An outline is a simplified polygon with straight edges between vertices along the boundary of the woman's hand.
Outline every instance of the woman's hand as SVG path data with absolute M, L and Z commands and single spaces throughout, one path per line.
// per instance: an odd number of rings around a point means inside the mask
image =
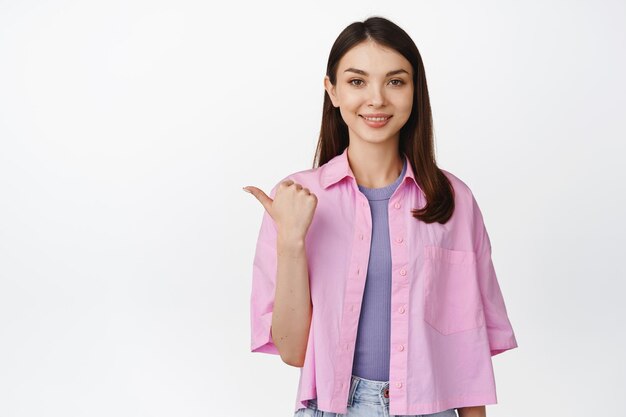
M 278 231 L 282 238 L 287 239 L 304 239 L 312 220 L 317 204 L 317 197 L 306 188 L 292 180 L 285 180 L 279 184 L 273 200 L 260 189 L 253 186 L 244 187 L 244 189 L 254 195 L 259 201 L 277 225 Z

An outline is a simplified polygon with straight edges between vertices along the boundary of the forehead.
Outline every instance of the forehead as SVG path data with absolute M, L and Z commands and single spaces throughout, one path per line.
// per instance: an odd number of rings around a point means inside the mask
M 383 75 L 389 71 L 403 68 L 411 74 L 412 70 L 410 62 L 402 55 L 394 49 L 381 45 L 372 41 L 366 41 L 352 47 L 340 60 L 338 67 L 338 75 L 342 75 L 346 68 L 354 68 L 366 71 L 371 75 Z

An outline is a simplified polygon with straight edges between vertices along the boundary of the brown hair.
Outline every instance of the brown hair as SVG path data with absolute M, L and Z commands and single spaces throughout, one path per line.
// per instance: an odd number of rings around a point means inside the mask
M 411 64 L 413 69 L 414 97 L 410 117 L 400 131 L 399 150 L 407 155 L 415 176 L 426 196 L 427 204 L 421 209 L 412 209 L 413 217 L 428 223 L 437 222 L 445 224 L 454 212 L 454 190 L 447 177 L 438 167 L 435 160 L 432 116 L 424 68 L 420 53 L 414 42 L 404 30 L 385 18 L 374 16 L 362 22 L 355 22 L 346 27 L 335 40 L 329 55 L 326 72 L 332 84 L 336 85 L 337 70 L 340 59 L 350 49 L 363 41 L 372 40 L 383 46 L 391 48 L 403 55 Z M 350 143 L 348 129 L 340 114 L 340 109 L 334 107 L 327 92 L 325 91 L 320 135 L 314 160 L 313 167 L 319 167 L 344 151 Z

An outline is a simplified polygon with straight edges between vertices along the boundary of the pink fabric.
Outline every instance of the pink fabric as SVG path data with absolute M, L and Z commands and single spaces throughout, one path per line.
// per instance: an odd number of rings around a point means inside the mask
M 491 245 L 479 207 L 469 187 L 457 177 L 443 170 L 455 189 L 455 212 L 446 224 L 427 224 L 411 216 L 411 209 L 423 207 L 427 201 L 409 163 L 405 177 L 389 201 L 389 227 L 392 265 L 391 326 L 391 348 L 389 390 L 389 414 L 429 414 L 449 409 L 498 403 L 491 357 L 518 345 L 510 322 L 491 258 Z M 317 209 L 305 240 L 313 311 L 305 361 L 302 367 L 294 410 L 305 407 L 307 399 L 316 398 L 319 410 L 346 414 L 357 328 L 370 250 L 371 222 L 369 202 L 359 190 L 348 162 L 347 149 L 321 167 L 297 172 L 284 178 L 302 184 L 318 197 Z M 270 336 L 277 264 L 276 245 L 276 224 L 264 210 L 253 265 L 251 301 L 251 352 L 279 354 Z M 278 183 L 268 194 L 274 198 Z

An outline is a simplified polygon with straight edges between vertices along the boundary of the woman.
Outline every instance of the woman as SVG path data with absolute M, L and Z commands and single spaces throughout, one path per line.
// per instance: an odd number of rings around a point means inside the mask
M 272 189 L 269 196 L 254 186 L 243 187 L 257 198 L 265 209 L 255 253 L 251 300 L 252 351 L 279 354 L 285 363 L 302 368 L 294 416 L 376 416 L 405 415 L 451 416 L 485 416 L 485 405 L 497 403 L 491 356 L 518 347 L 491 260 L 491 246 L 479 207 L 468 186 L 450 172 L 438 168 L 435 162 L 430 105 L 424 69 L 419 51 L 409 36 L 395 24 L 378 16 L 361 22 L 355 22 L 343 30 L 331 49 L 324 83 L 325 93 L 321 130 L 316 156 L 317 166 L 287 176 Z

